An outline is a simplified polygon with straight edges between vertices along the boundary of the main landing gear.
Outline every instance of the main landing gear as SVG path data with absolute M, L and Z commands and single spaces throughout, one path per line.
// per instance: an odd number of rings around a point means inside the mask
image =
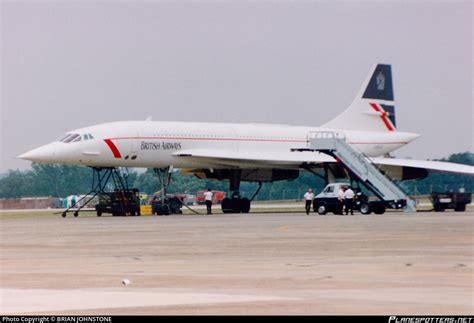
M 251 199 L 247 198 L 242 198 L 240 194 L 241 170 L 233 170 L 230 177 L 229 182 L 229 191 L 233 192 L 231 198 L 225 197 L 221 203 L 222 213 L 249 213 L 251 207 L 251 203 L 256 196 L 259 192 L 262 186 L 262 182 L 259 182 L 259 186 L 257 190 Z
M 153 170 L 158 179 L 160 186 L 160 196 L 159 200 L 155 198 L 152 202 L 152 213 L 158 215 L 168 215 L 172 212 L 170 212 L 169 202 L 166 196 L 168 187 L 171 181 L 172 168 L 171 170 L 170 167 L 166 167 L 162 168 L 154 168 Z
M 233 192 L 231 199 L 227 197 L 223 199 L 221 203 L 222 211 L 224 213 L 249 213 L 251 205 L 251 201 L 247 198 L 241 198 L 239 192 Z

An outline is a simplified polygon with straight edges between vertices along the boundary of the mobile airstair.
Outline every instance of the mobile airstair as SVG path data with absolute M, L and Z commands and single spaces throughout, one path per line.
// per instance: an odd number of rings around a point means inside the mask
M 405 208 L 406 211 L 415 211 L 415 204 L 403 190 L 396 185 L 393 181 L 383 174 L 379 168 L 366 156 L 356 148 L 348 144 L 344 135 L 336 132 L 328 131 L 318 131 L 308 133 L 309 151 L 318 151 L 329 155 L 336 159 L 337 162 L 350 173 L 351 177 L 362 183 L 368 189 L 374 193 L 388 208 L 399 209 Z

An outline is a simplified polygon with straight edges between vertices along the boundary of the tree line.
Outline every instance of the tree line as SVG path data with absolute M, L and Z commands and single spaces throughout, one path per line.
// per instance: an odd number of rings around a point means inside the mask
M 33 163 L 31 170 L 11 170 L 0 176 L 0 198 L 13 198 L 43 196 L 63 197 L 88 193 L 92 184 L 92 171 L 89 167 L 50 164 L 41 164 Z M 410 194 L 427 194 L 433 191 L 457 190 L 462 186 L 467 191 L 474 192 L 474 182 L 471 176 L 451 174 L 434 173 L 422 180 L 405 181 L 400 184 Z M 282 181 L 271 183 L 264 183 L 259 194 L 260 199 L 278 199 L 285 198 L 284 192 L 293 192 L 285 197 L 294 198 L 304 193 L 310 187 L 319 192 L 326 185 L 322 179 L 306 171 L 302 171 L 297 179 L 290 181 Z M 201 180 L 192 175 L 184 175 L 178 170 L 173 173 L 171 184 L 169 188 L 169 193 L 188 193 L 193 194 L 199 190 L 209 188 L 213 190 L 228 191 L 228 182 L 205 179 Z M 138 188 L 141 192 L 152 194 L 160 189 L 160 184 L 152 169 L 148 169 L 140 174 L 133 170 L 127 170 L 129 187 Z M 454 154 L 440 160 L 474 166 L 474 153 L 466 152 Z M 242 182 L 241 187 L 242 196 L 251 197 L 257 189 L 258 184 Z

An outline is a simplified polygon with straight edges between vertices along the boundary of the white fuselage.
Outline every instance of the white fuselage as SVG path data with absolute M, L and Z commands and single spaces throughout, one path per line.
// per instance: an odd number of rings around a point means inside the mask
M 231 152 L 234 154 L 257 153 L 285 154 L 296 148 L 308 148 L 308 134 L 314 131 L 333 130 L 343 134 L 346 138 L 347 142 L 355 146 L 366 155 L 373 157 L 384 155 L 397 149 L 416 139 L 419 135 L 395 131 L 389 132 L 353 131 L 301 126 L 255 124 L 176 122 L 141 121 L 127 121 L 101 124 L 69 132 L 81 135 L 81 139 L 67 143 L 56 141 L 28 152 L 19 157 L 41 162 L 76 164 L 101 167 L 138 167 L 157 168 L 172 165 L 177 168 L 215 167 L 204 163 L 174 156 L 175 152 L 200 149 Z M 245 164 L 240 165 L 245 169 Z

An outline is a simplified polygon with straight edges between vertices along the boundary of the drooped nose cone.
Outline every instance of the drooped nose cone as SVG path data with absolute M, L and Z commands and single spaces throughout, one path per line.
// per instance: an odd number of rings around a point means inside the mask
M 27 152 L 17 157 L 17 158 L 22 159 L 29 160 L 34 162 L 49 163 L 47 162 L 53 163 L 57 160 L 55 160 L 56 151 L 55 147 L 55 143 L 51 143 L 34 149 Z

